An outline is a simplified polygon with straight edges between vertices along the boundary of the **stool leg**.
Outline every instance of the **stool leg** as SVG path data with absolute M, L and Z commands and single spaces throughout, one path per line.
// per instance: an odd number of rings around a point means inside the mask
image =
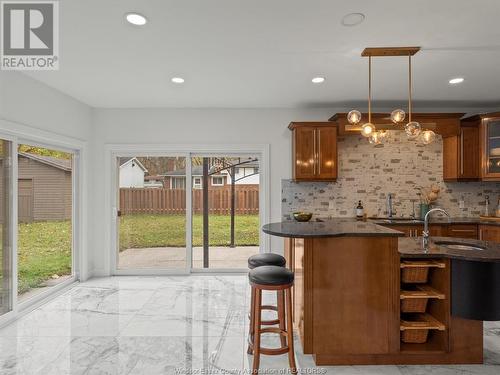
M 286 330 L 285 311 L 285 298 L 284 291 L 282 290 L 278 290 L 277 293 L 277 304 L 278 312 L 279 328 L 284 331 Z M 280 335 L 281 347 L 286 347 L 286 337 L 282 335 Z
M 247 354 L 253 354 L 253 347 L 252 349 L 254 339 L 254 335 L 255 315 L 255 289 L 252 285 L 251 289 L 251 293 L 250 312 L 249 333 Z
M 289 352 L 288 350 L 289 364 L 290 368 L 293 374 L 296 374 L 297 372 L 294 353 L 293 329 L 292 306 L 291 289 L 290 288 L 285 291 L 287 299 L 286 307 L 287 327 L 286 326 L 287 333 L 287 337 Z
M 258 374 L 259 367 L 260 361 L 260 345 L 261 331 L 260 333 L 261 325 L 261 312 L 262 296 L 262 292 L 259 288 L 255 288 L 255 293 L 254 326 L 254 333 L 253 350 L 254 354 L 253 363 L 253 370 L 252 374 Z

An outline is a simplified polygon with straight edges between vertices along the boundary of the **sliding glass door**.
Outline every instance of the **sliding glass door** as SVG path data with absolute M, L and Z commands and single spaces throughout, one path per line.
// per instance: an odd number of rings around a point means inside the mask
M 0 291 L 0 316 L 12 310 L 13 269 L 12 255 L 12 224 L 11 220 L 12 202 L 13 197 L 12 192 L 12 143 L 8 141 L 0 139 L 0 238 L 0 276 L 1 280 Z
M 19 144 L 17 156 L 18 184 L 18 263 L 18 301 L 23 302 L 49 290 L 73 277 L 73 196 L 74 153 L 53 148 L 40 147 L 32 144 Z
M 186 207 L 187 203 L 186 189 L 190 184 L 188 177 L 189 173 L 186 169 L 186 157 L 180 156 L 157 156 L 136 155 L 116 158 L 117 174 L 117 185 L 116 197 L 118 210 L 117 219 L 117 271 L 125 273 L 148 270 L 162 270 L 180 273 L 186 273 L 190 267 L 187 250 L 187 237 L 186 233 L 187 213 Z
M 259 201 L 260 179 L 259 157 L 254 155 L 221 154 L 223 155 L 200 155 L 191 157 L 193 183 L 192 192 L 193 238 L 193 269 L 232 270 L 239 270 L 247 268 L 248 257 L 259 253 Z

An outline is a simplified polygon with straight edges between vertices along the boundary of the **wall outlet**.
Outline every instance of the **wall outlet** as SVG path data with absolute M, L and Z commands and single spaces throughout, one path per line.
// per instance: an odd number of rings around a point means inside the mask
M 329 201 L 329 203 L 328 208 L 330 209 L 334 209 L 335 207 L 335 205 L 334 201 Z
M 459 207 L 460 209 L 464 209 L 465 207 L 465 202 L 462 198 L 459 202 Z

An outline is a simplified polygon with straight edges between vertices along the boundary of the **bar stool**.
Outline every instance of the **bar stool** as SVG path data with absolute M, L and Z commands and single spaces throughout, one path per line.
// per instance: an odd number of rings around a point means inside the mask
M 257 267 L 266 266 L 273 266 L 284 267 L 286 264 L 286 259 L 282 256 L 278 254 L 272 253 L 263 253 L 254 255 L 248 258 L 248 268 L 253 269 Z M 249 343 L 247 353 L 249 354 L 253 354 L 252 345 L 253 339 L 252 328 L 255 322 L 254 317 L 254 311 L 251 307 L 249 315 L 250 324 L 249 333 Z M 273 319 L 271 320 L 261 320 L 261 325 L 274 325 L 279 324 L 279 319 Z M 267 310 L 274 311 L 278 312 L 278 307 L 270 305 L 263 305 L 260 310 Z M 251 293 L 251 306 L 254 306 L 254 293 Z M 284 337 L 282 337 L 282 344 L 284 347 Z
M 294 276 L 293 272 L 284 267 L 274 266 L 261 266 L 249 271 L 249 280 L 252 288 L 253 302 L 251 308 L 254 312 L 254 323 L 250 330 L 253 337 L 252 347 L 254 355 L 253 364 L 253 374 L 258 373 L 260 358 L 260 354 L 271 355 L 279 355 L 288 353 L 290 370 L 295 374 L 297 372 L 294 354 L 293 336 L 292 305 L 291 290 L 294 280 Z M 261 316 L 262 310 L 262 290 L 277 291 L 278 309 L 278 320 L 279 328 L 275 327 L 270 327 L 262 328 Z M 278 333 L 282 339 L 280 348 L 262 348 L 260 345 L 262 333 Z

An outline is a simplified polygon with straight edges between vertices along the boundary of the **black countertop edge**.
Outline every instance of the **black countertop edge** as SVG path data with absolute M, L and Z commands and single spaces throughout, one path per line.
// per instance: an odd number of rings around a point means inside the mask
M 398 239 L 398 250 L 401 258 L 443 258 L 458 259 L 470 261 L 489 262 L 500 262 L 500 243 L 470 239 L 465 239 L 446 237 L 431 237 L 430 245 L 426 253 L 422 246 L 422 237 L 414 238 L 406 237 Z M 440 241 L 451 242 L 461 244 L 470 244 L 486 248 L 483 250 L 462 250 L 454 249 L 434 244 Z
M 385 227 L 369 221 L 358 221 L 354 219 L 333 219 L 320 222 L 313 221 L 307 222 L 286 221 L 266 224 L 262 227 L 263 232 L 270 235 L 288 238 L 317 238 L 340 237 L 400 237 L 405 235 L 402 232 Z
M 500 226 L 500 221 L 495 221 L 485 220 L 478 218 L 469 218 L 453 217 L 449 220 L 444 217 L 434 217 L 430 219 L 429 224 L 449 225 L 458 224 L 475 224 L 496 226 Z M 387 219 L 381 219 L 371 218 L 367 221 L 380 225 L 388 226 L 411 225 L 423 225 L 425 221 L 421 220 L 403 220 L 395 218 L 390 221 Z

